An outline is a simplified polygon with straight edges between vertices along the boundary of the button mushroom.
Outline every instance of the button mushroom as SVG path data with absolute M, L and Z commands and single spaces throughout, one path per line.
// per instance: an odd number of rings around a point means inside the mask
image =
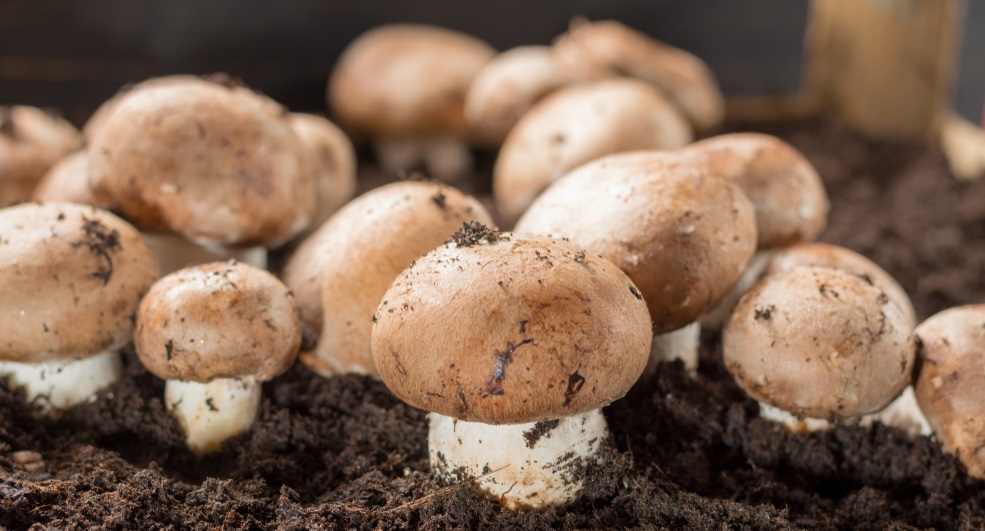
M 81 147 L 82 143 L 81 135 L 73 126 L 63 119 L 34 107 L 24 106 L 0 106 L 0 208 L 29 200 L 34 189 L 50 167 L 67 154 Z
M 165 380 L 165 406 L 178 420 L 185 433 L 188 447 L 196 454 L 203 454 L 219 448 L 224 441 L 249 429 L 255 421 L 261 398 L 261 383 L 286 371 L 295 360 L 301 340 L 298 310 L 288 289 L 270 273 L 246 264 L 231 262 L 199 265 L 177 271 L 156 282 L 141 303 L 136 318 L 135 348 L 140 360 L 150 372 Z
M 63 157 L 44 176 L 35 189 L 32 195 L 32 200 L 40 202 L 66 202 L 96 206 L 102 208 L 107 208 L 112 206 L 97 200 L 90 187 L 88 167 L 88 151 L 80 150 Z
M 0 371 L 14 387 L 24 387 L 27 400 L 38 404 L 43 410 L 58 411 L 95 398 L 97 392 L 114 384 L 119 379 L 121 366 L 117 350 L 131 341 L 133 330 L 132 317 L 141 298 L 157 276 L 157 268 L 152 254 L 134 228 L 108 212 L 81 205 L 51 203 L 42 205 L 31 203 L 0 210 L 0 315 Z
M 354 196 L 356 189 L 356 156 L 352 144 L 346 135 L 337 127 L 326 119 L 316 115 L 300 113 L 292 113 L 289 118 L 291 126 L 311 158 L 314 171 L 317 197 L 314 214 L 309 228 L 313 231 Z
M 623 396 L 643 371 L 651 338 L 649 314 L 631 280 L 612 264 L 568 242 L 542 236 L 500 233 L 472 224 L 455 235 L 452 241 L 420 258 L 396 279 L 377 310 L 372 335 L 373 358 L 384 382 L 401 400 L 430 413 L 429 451 L 433 470 L 447 482 L 474 476 L 482 492 L 512 509 L 562 505 L 575 500 L 584 484 L 586 466 L 599 460 L 597 453 L 609 436 L 600 408 Z

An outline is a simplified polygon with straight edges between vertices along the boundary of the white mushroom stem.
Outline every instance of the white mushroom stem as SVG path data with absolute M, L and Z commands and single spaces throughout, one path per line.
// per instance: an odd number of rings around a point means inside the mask
M 863 416 L 860 422 L 860 426 L 867 427 L 876 422 L 903 430 L 911 437 L 930 436 L 933 432 L 932 428 L 918 405 L 913 387 L 909 385 L 900 396 L 882 410 L 878 412 Z
M 122 374 L 122 365 L 118 352 L 107 350 L 81 359 L 35 363 L 13 362 L 0 362 L 0 376 L 6 377 L 9 385 L 13 388 L 23 388 L 26 400 L 39 406 L 42 411 L 46 413 L 66 410 L 76 405 L 96 400 L 98 392 L 115 384 Z
M 658 363 L 669 362 L 680 359 L 688 371 L 693 372 L 697 369 L 698 364 L 700 339 L 701 323 L 697 321 L 679 329 L 662 334 L 654 335 L 651 347 L 650 357 L 644 373 L 648 376 L 655 373 Z
M 165 401 L 168 411 L 176 417 L 186 434 L 186 442 L 190 450 L 199 455 L 218 449 L 224 441 L 248 430 L 254 422 L 258 413 L 261 395 L 261 385 L 252 376 L 235 378 L 219 378 L 206 383 L 175 380 L 167 380 L 165 387 Z
M 777 249 L 758 249 L 747 266 L 745 271 L 735 285 L 718 303 L 715 307 L 700 318 L 701 325 L 710 330 L 720 330 L 741 297 L 747 291 L 757 282 L 770 263 Z
M 397 138 L 379 139 L 374 142 L 374 147 L 382 167 L 387 171 L 406 171 L 422 164 L 428 176 L 447 182 L 457 181 L 468 175 L 472 168 L 473 162 L 472 154 L 468 145 L 460 139 L 452 137 L 432 137 L 430 138 Z
M 803 417 L 799 417 L 781 409 L 759 401 L 760 417 L 783 425 L 793 432 L 807 433 L 819 431 L 824 431 L 833 428 L 833 424 L 829 420 L 816 418 Z
M 162 276 L 186 267 L 199 264 L 214 262 L 222 262 L 232 259 L 263 269 L 267 267 L 267 251 L 265 247 L 259 246 L 236 248 L 228 248 L 216 246 L 203 246 L 188 240 L 178 234 L 162 233 L 141 233 L 144 239 L 157 259 Z
M 458 420 L 435 413 L 430 413 L 429 450 L 432 469 L 443 481 L 454 483 L 477 477 L 476 485 L 488 498 L 496 500 L 509 509 L 532 509 L 563 505 L 574 501 L 584 485 L 586 465 L 597 459 L 597 453 L 609 436 L 607 424 L 599 409 L 553 421 L 508 425 L 493 425 Z

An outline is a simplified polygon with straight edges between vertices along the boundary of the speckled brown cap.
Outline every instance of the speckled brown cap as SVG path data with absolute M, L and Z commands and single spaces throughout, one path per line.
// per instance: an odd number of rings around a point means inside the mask
M 29 200 L 34 189 L 50 167 L 68 153 L 80 148 L 82 144 L 81 134 L 70 124 L 62 118 L 34 107 L 24 106 L 0 106 L 0 208 Z
M 934 315 L 918 326 L 915 333 L 919 340 L 919 356 L 921 363 L 915 387 L 918 404 L 946 451 L 957 456 L 973 477 L 985 479 L 985 390 L 985 305 L 978 304 L 952 308 Z
M 372 339 L 373 356 L 381 377 L 394 394 L 412 406 L 463 420 L 496 424 L 512 424 L 556 419 L 599 408 L 624 395 L 641 374 L 648 357 L 651 338 L 650 322 L 646 307 L 633 283 L 611 263 L 570 243 L 543 236 L 474 231 L 467 235 L 462 231 L 455 240 L 427 254 L 402 273 L 387 292 L 376 313 Z
M 266 381 L 286 371 L 295 360 L 301 340 L 298 311 L 291 293 L 278 279 L 268 272 L 246 264 L 231 261 L 213 263 L 182 269 L 164 277 L 153 286 L 138 308 L 135 347 L 140 360 L 149 371 L 162 379 L 190 381 L 205 383 L 213 379 L 252 376 L 259 381 Z
M 556 182 L 535 201 L 516 225 L 515 231 L 563 236 L 614 263 L 628 275 L 639 288 L 648 305 L 656 333 L 668 332 L 687 325 L 709 310 L 739 279 L 756 248 L 756 231 L 752 205 L 738 186 L 702 168 L 686 164 L 678 165 L 662 152 L 634 152 L 609 156 L 580 167 Z
M 753 398 L 798 416 L 827 419 L 856 417 L 879 410 L 889 404 L 910 383 L 915 355 L 915 346 L 910 326 L 900 308 L 877 286 L 852 273 L 826 267 L 800 267 L 766 276 L 743 296 L 733 311 L 723 331 L 722 342 L 724 363 L 740 386 Z
M 108 212 L 82 205 L 51 203 L 42 205 L 31 203 L 0 210 L 0 316 L 0 359 L 8 361 L 33 362 L 78 359 L 106 350 L 119 348 L 131 340 L 133 329 L 133 316 L 140 300 L 158 275 L 155 258 L 134 228 Z

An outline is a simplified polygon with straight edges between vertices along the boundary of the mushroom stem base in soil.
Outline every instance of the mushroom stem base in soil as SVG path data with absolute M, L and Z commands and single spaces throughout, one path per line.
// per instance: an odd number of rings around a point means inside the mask
M 489 499 L 497 500 L 508 509 L 533 509 L 567 504 L 575 500 L 584 486 L 586 467 L 597 459 L 598 452 L 609 436 L 606 422 L 600 410 L 591 411 L 552 421 L 506 425 L 493 425 L 459 420 L 435 413 L 429 413 L 429 449 L 431 466 L 440 479 L 452 483 L 477 478 L 476 485 Z
M 903 393 L 881 411 L 863 416 L 860 422 L 860 426 L 867 427 L 876 422 L 902 430 L 912 437 L 932 435 L 933 431 L 917 402 L 913 386 L 908 386 Z
M 267 268 L 267 249 L 262 246 L 235 248 L 201 245 L 188 240 L 178 234 L 160 233 L 141 233 L 144 239 L 153 252 L 159 264 L 161 276 L 192 265 L 214 262 L 223 262 L 231 259 L 263 269 Z
M 165 387 L 165 401 L 168 411 L 177 418 L 186 435 L 186 442 L 190 450 L 199 455 L 218 449 L 224 441 L 248 430 L 254 422 L 259 408 L 262 387 L 252 376 L 235 378 L 218 378 L 206 383 L 175 380 L 167 380 Z
M 38 404 L 43 411 L 62 411 L 85 402 L 95 400 L 98 392 L 115 384 L 122 374 L 122 366 L 119 354 L 115 351 L 107 350 L 81 359 L 35 363 L 13 362 L 0 362 L 0 376 L 6 377 L 11 387 L 23 388 L 28 402 Z
M 832 422 L 826 419 L 804 417 L 800 417 L 778 408 L 759 401 L 760 417 L 781 424 L 793 432 L 807 433 L 832 429 L 834 426 Z
M 678 359 L 682 361 L 685 367 L 692 373 L 697 370 L 699 354 L 701 323 L 696 321 L 679 329 L 667 333 L 654 335 L 651 346 L 650 357 L 644 372 L 644 376 L 651 376 L 655 374 L 658 363 L 671 362 Z
M 433 138 L 394 138 L 376 140 L 373 146 L 384 169 L 390 171 L 404 171 L 423 166 L 428 176 L 447 182 L 457 181 L 469 174 L 473 165 L 471 149 L 462 140 L 450 137 L 437 137 Z

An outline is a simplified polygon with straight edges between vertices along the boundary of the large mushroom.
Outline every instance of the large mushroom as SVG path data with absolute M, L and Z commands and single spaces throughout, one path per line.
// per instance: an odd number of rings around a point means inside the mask
M 646 362 L 651 336 L 649 315 L 634 283 L 613 264 L 574 244 L 545 236 L 499 233 L 474 225 L 456 234 L 452 241 L 423 256 L 401 274 L 386 293 L 375 315 L 372 338 L 373 357 L 383 380 L 396 396 L 413 406 L 430 412 L 429 450 L 433 471 L 446 482 L 472 478 L 486 495 L 511 509 L 565 505 L 576 499 L 585 482 L 586 467 L 599 461 L 598 450 L 608 443 L 608 429 L 599 409 L 624 395 L 640 375 Z
M 70 124 L 62 118 L 34 107 L 24 106 L 0 106 L 0 208 L 29 200 L 34 189 L 48 170 L 60 159 L 67 154 L 81 147 L 82 141 L 80 133 Z

